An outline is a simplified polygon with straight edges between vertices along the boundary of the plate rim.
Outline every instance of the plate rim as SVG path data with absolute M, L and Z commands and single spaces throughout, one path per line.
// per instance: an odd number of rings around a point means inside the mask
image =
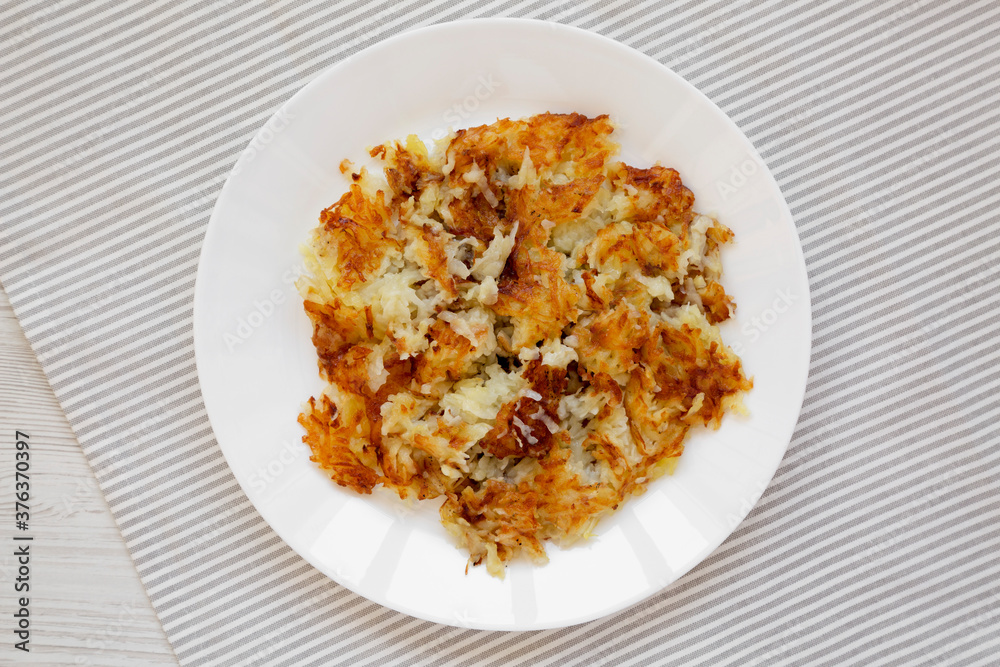
M 670 68 L 649 55 L 611 38 L 583 28 L 540 19 L 485 17 L 450 21 L 410 28 L 362 49 L 323 69 L 281 104 L 258 129 L 235 161 L 218 195 L 206 228 L 199 254 L 192 304 L 192 327 L 196 372 L 206 414 L 212 429 L 212 435 L 230 470 L 247 499 L 267 525 L 278 535 L 289 549 L 331 580 L 364 598 L 385 607 L 416 618 L 450 626 L 489 631 L 527 631 L 569 627 L 613 615 L 661 592 L 684 577 L 713 553 L 736 531 L 766 492 L 786 455 L 803 407 L 811 363 L 813 324 L 809 278 L 801 241 L 789 206 L 766 162 L 740 127 L 704 93 Z M 673 571 L 674 577 L 660 585 L 652 584 L 637 594 L 616 602 L 596 613 L 590 612 L 577 617 L 528 625 L 474 622 L 469 624 L 404 607 L 382 597 L 377 598 L 359 590 L 360 586 L 340 579 L 319 564 L 308 554 L 294 547 L 279 528 L 272 523 L 254 500 L 246 481 L 237 474 L 229 455 L 217 436 L 212 414 L 210 392 L 205 391 L 202 378 L 207 353 L 199 335 L 206 327 L 198 314 L 204 311 L 206 272 L 203 267 L 218 234 L 217 216 L 221 216 L 219 204 L 237 176 L 244 158 L 253 151 L 257 133 L 277 118 L 283 111 L 342 70 L 352 66 L 358 56 L 376 57 L 380 52 L 410 39 L 422 39 L 438 33 L 474 26 L 550 31 L 574 38 L 594 40 L 623 58 L 640 58 L 653 65 L 700 100 L 717 118 L 732 128 L 743 143 L 743 147 L 762 167 L 773 183 L 777 199 L 784 215 L 782 222 L 795 239 L 795 264 L 805 287 L 803 298 L 808 320 L 808 343 L 805 348 L 801 376 L 791 395 L 796 396 L 795 418 L 785 434 L 781 434 L 782 450 L 760 495 L 753 503 L 749 512 L 717 540 L 706 540 L 705 556 L 693 559 L 682 568 Z

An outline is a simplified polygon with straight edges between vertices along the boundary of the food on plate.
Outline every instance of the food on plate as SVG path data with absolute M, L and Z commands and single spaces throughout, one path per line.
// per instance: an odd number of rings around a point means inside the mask
M 718 426 L 727 410 L 742 411 L 741 395 L 752 388 L 737 356 L 722 341 L 717 325 L 731 316 L 735 305 L 721 284 L 720 248 L 734 236 L 722 223 L 693 211 L 694 198 L 675 170 L 658 165 L 638 169 L 615 159 L 618 149 L 609 117 L 548 113 L 459 130 L 429 146 L 415 136 L 374 147 L 369 154 L 384 165 L 383 174 L 341 163 L 352 184 L 338 202 L 324 210 L 304 249 L 308 273 L 297 283 L 314 328 L 313 339 L 326 391 L 310 399 L 299 418 L 314 460 L 336 483 L 366 495 L 380 484 L 406 499 L 439 499 L 441 521 L 476 564 L 501 577 L 507 561 L 521 554 L 544 563 L 546 539 L 565 546 L 589 535 L 598 521 L 676 465 L 691 427 Z

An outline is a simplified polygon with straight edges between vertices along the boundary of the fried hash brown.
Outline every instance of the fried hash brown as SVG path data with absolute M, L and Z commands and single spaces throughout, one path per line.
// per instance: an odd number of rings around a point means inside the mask
M 721 285 L 720 248 L 734 236 L 725 225 L 693 211 L 694 198 L 674 170 L 657 165 L 643 170 L 618 162 L 609 117 L 574 114 L 544 114 L 456 131 L 431 150 L 415 136 L 374 147 L 370 154 L 384 163 L 384 176 L 341 164 L 353 182 L 339 201 L 325 210 L 305 249 L 308 274 L 299 281 L 326 390 L 310 400 L 299 418 L 314 460 L 336 483 L 364 494 L 381 484 L 405 498 L 442 499 L 441 520 L 477 564 L 485 563 L 491 574 L 502 576 L 505 563 L 521 553 L 543 563 L 546 539 L 565 545 L 587 536 L 599 520 L 675 465 L 692 426 L 718 426 L 727 409 L 741 409 L 740 396 L 752 386 L 735 354 L 722 342 L 716 324 L 730 317 L 735 305 Z

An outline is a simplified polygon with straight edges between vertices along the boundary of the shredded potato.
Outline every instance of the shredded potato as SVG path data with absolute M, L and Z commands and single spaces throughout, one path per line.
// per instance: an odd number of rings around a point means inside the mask
M 718 427 L 725 411 L 741 408 L 741 395 L 752 387 L 736 355 L 722 342 L 716 324 L 729 318 L 735 306 L 721 285 L 720 247 L 734 237 L 725 225 L 693 211 L 694 198 L 673 169 L 657 166 L 642 170 L 614 160 L 613 126 L 606 116 L 544 114 L 457 131 L 430 150 L 416 136 L 375 147 L 370 154 L 384 162 L 384 176 L 341 163 L 353 181 L 347 194 L 323 213 L 304 250 L 308 273 L 297 283 L 314 326 L 313 340 L 327 391 L 309 401 L 299 418 L 314 460 L 340 485 L 365 494 L 381 483 L 405 498 L 442 498 L 441 520 L 476 565 L 485 563 L 490 573 L 502 577 L 506 561 L 521 554 L 544 563 L 546 539 L 566 546 L 590 534 L 597 522 L 676 464 L 691 426 Z

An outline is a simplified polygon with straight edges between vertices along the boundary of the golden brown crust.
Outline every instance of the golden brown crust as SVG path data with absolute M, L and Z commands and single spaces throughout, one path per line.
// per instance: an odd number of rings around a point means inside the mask
M 429 348 L 414 360 L 414 378 L 421 385 L 437 382 L 443 380 L 460 380 L 469 372 L 470 362 L 469 357 L 475 352 L 472 343 L 465 337 L 455 332 L 445 321 L 437 320 L 428 330 Z
M 325 396 L 318 403 L 313 397 L 308 400 L 309 409 L 300 415 L 298 421 L 307 430 L 303 440 L 313 452 L 311 459 L 329 472 L 334 481 L 359 493 L 369 494 L 379 481 L 379 476 L 372 465 L 366 465 L 352 448 L 349 441 L 343 440 L 343 433 L 349 430 L 352 422 L 345 419 Z
M 477 489 L 467 486 L 458 493 L 449 493 L 441 509 L 442 520 L 454 524 L 467 526 L 473 529 L 459 533 L 464 546 L 470 553 L 470 563 L 480 565 L 488 556 L 491 546 L 498 561 L 505 562 L 523 550 L 536 558 L 544 558 L 544 549 L 539 538 L 540 524 L 538 513 L 538 493 L 526 484 L 518 486 L 499 480 L 487 480 Z
M 658 221 L 666 225 L 678 236 L 683 236 L 694 215 L 692 209 L 694 201 L 693 193 L 684 186 L 677 171 L 673 169 L 656 166 L 641 170 L 619 162 L 615 171 L 620 186 L 635 188 L 636 193 L 630 197 L 631 205 L 630 219 L 637 221 Z
M 449 211 L 451 215 L 451 222 L 446 223 L 447 230 L 452 234 L 459 237 L 474 237 L 487 245 L 493 237 L 495 230 L 500 229 L 502 233 L 507 233 L 509 226 L 500 217 L 501 211 L 489 203 L 485 196 L 476 193 L 467 198 L 453 200 L 449 205 Z
M 325 231 L 337 245 L 339 250 L 338 261 L 343 275 L 336 285 L 342 289 L 348 289 L 356 283 L 365 281 L 378 266 L 388 249 L 400 247 L 398 241 L 390 235 L 389 222 L 391 212 L 380 197 L 367 198 L 358 185 L 352 184 L 349 191 L 333 206 L 321 212 L 320 221 Z
M 479 445 L 483 450 L 498 458 L 513 457 L 524 457 L 543 458 L 555 444 L 557 434 L 551 431 L 548 424 L 558 422 L 558 405 L 567 388 L 566 370 L 545 365 L 536 359 L 526 365 L 523 376 L 528 382 L 528 387 L 539 396 L 535 399 L 523 396 L 503 405 L 497 415 L 495 426 L 480 440 Z

